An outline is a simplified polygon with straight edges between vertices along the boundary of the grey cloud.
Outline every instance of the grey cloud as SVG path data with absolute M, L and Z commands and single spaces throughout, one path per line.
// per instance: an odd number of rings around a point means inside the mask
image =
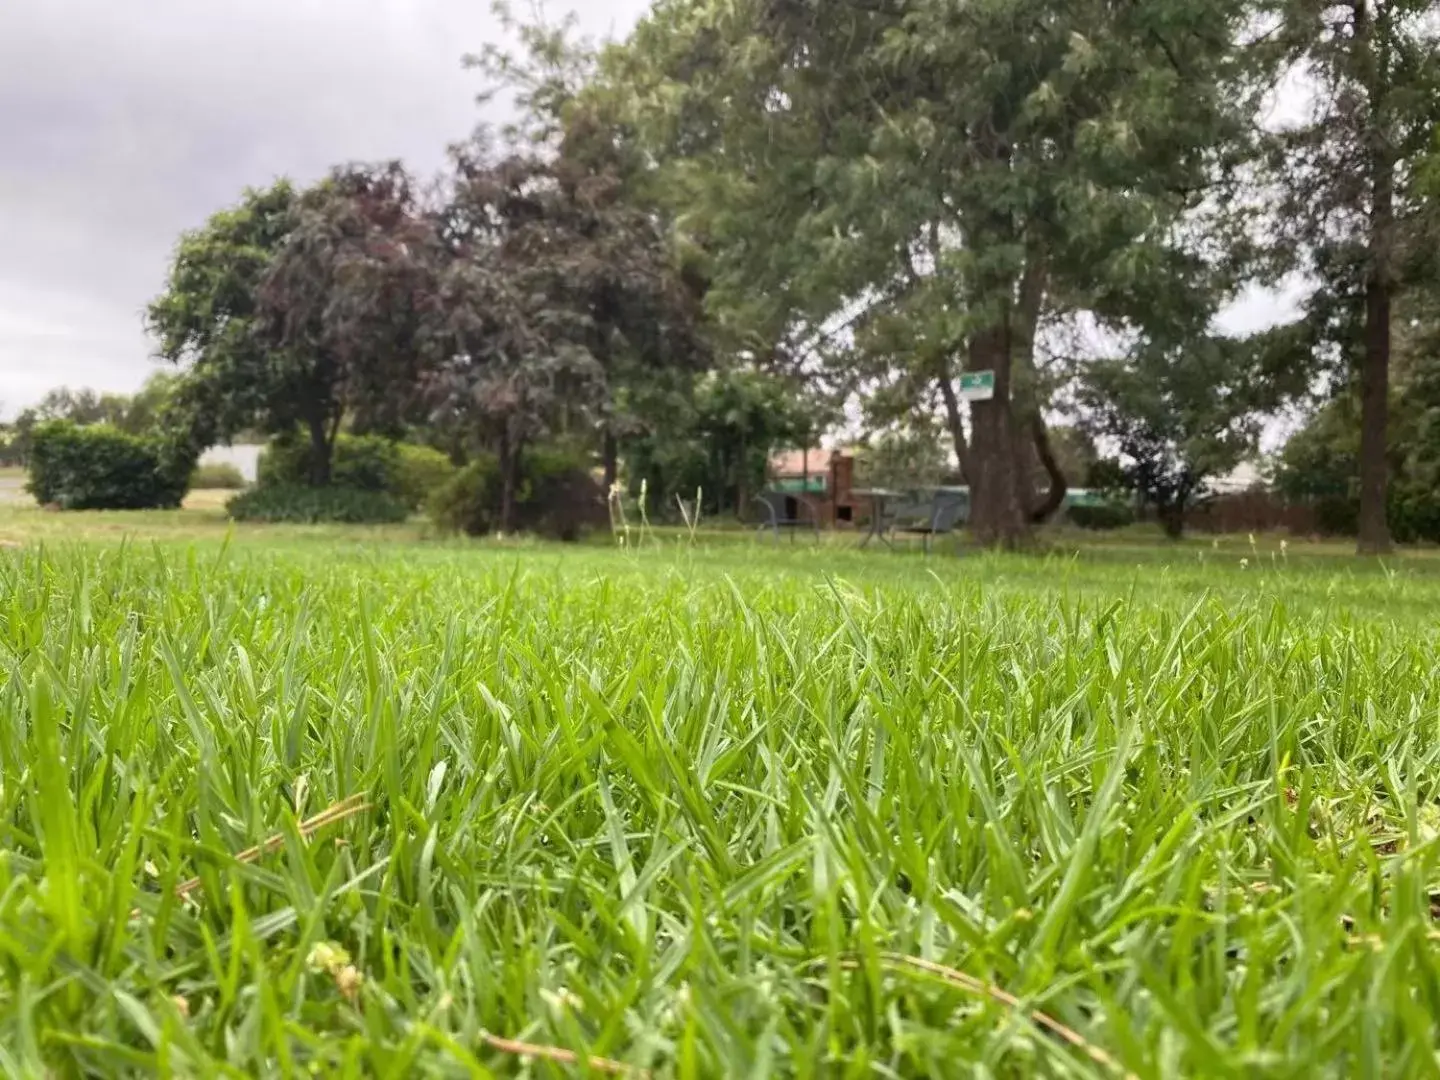
M 460 67 L 460 57 L 499 36 L 485 0 L 275 0 L 12 0 L 0 3 L 0 406 L 10 413 L 59 383 L 131 390 L 154 368 L 138 314 L 162 282 L 167 255 L 178 233 L 235 199 L 242 188 L 285 175 L 307 180 L 337 162 L 402 157 L 423 174 L 439 167 L 447 144 L 466 135 L 482 117 L 474 103 L 479 81 Z M 623 33 L 647 6 L 646 0 L 582 0 L 574 5 L 589 34 Z

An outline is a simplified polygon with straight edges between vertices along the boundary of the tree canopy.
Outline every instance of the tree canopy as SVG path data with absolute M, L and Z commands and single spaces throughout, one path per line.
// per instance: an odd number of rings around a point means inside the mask
M 518 52 L 491 45 L 468 61 L 513 107 L 514 122 L 458 146 L 440 184 L 423 186 L 400 163 L 343 166 L 307 189 L 283 182 L 252 192 L 179 242 L 167 288 L 147 313 L 162 355 L 181 369 L 168 414 L 188 417 L 194 441 L 248 430 L 307 434 L 314 483 L 325 484 L 338 431 L 416 433 L 457 459 L 482 451 L 497 456 L 504 528 L 528 448 L 559 440 L 597 461 L 608 487 L 622 471 L 670 493 L 696 479 L 722 503 L 744 504 L 772 449 L 840 413 L 878 435 L 880 455 L 936 473 L 938 428 L 972 494 L 970 527 L 981 543 L 1022 545 L 1100 455 L 1115 457 L 1173 530 L 1208 478 L 1255 454 L 1266 419 L 1301 402 L 1355 427 L 1361 548 L 1385 548 L 1385 486 L 1397 470 L 1389 415 L 1392 339 L 1408 344 L 1437 295 L 1437 21 L 1423 0 L 1362 0 L 1318 7 L 1293 0 L 978 0 L 662 0 L 623 41 L 598 49 L 561 25 L 503 17 Z M 1216 316 L 1247 284 L 1271 285 L 1288 273 L 1307 285 L 1300 319 L 1249 338 L 1221 333 Z M 1269 120 L 1278 88 L 1299 81 L 1308 107 L 1301 119 Z M 962 375 L 991 373 L 993 394 L 966 393 Z

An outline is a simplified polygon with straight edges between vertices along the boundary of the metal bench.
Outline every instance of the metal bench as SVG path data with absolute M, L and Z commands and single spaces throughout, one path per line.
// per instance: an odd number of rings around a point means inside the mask
M 925 553 L 929 553 L 934 537 L 952 532 L 968 518 L 968 492 L 939 489 L 926 498 L 916 493 L 912 498 L 896 503 L 888 512 L 891 534 L 900 533 L 922 536 Z
M 766 491 L 752 500 L 765 508 L 766 518 L 758 527 L 757 536 L 770 531 L 778 544 L 781 532 L 788 530 L 793 540 L 796 531 L 803 529 L 811 531 L 818 543 L 819 537 L 819 518 L 812 503 L 802 495 L 778 491 Z

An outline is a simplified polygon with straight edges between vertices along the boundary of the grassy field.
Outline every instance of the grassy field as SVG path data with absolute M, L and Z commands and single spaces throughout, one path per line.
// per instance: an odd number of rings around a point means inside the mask
M 0 616 L 0 1064 L 9 1075 L 149 1074 L 821 1076 L 1435 1076 L 1440 998 L 1440 737 L 1440 562 L 1426 556 L 1362 565 L 1326 549 L 1204 542 L 1171 549 L 1125 540 L 1073 554 L 939 557 L 744 542 L 625 551 L 427 542 L 414 529 L 228 531 L 206 511 L 146 516 L 0 514 Z

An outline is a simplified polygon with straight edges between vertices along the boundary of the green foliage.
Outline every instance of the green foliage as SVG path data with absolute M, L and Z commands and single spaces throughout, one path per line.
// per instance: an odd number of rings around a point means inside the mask
M 0 464 L 25 466 L 28 462 L 34 428 L 48 421 L 62 420 L 83 426 L 106 424 L 127 434 L 139 437 L 162 436 L 169 419 L 168 411 L 174 399 L 177 383 L 176 375 L 158 371 L 149 377 L 139 391 L 133 395 L 100 392 L 87 388 L 58 387 L 49 391 L 34 405 L 21 410 L 13 423 L 0 426 Z
M 248 190 L 237 207 L 215 214 L 202 228 L 181 236 L 165 291 L 148 308 L 147 323 L 163 357 L 183 368 L 177 396 L 199 442 L 219 442 L 251 426 L 271 435 L 302 428 L 314 445 L 312 483 L 328 483 L 330 436 L 348 414 L 379 421 L 400 417 L 415 397 L 419 296 L 434 284 L 434 234 L 400 165 L 340 168 L 314 187 L 299 193 L 285 180 L 265 190 Z
M 147 309 L 147 328 L 158 344 L 159 355 L 183 369 L 181 394 L 190 406 L 193 420 L 203 431 L 203 441 L 219 441 L 252 424 L 266 431 L 283 431 L 297 423 L 297 413 L 313 401 L 314 357 L 271 350 L 256 329 L 261 287 L 295 223 L 297 193 L 290 183 L 283 180 L 264 190 L 246 190 L 238 206 L 214 214 L 202 228 L 181 235 L 163 292 Z
M 1096 438 L 1110 441 L 1119 452 L 1123 486 L 1154 506 L 1167 533 L 1178 536 L 1183 530 L 1185 509 L 1206 490 L 1207 481 L 1230 471 L 1256 449 L 1263 419 L 1303 386 L 1303 374 L 1273 367 L 1265 338 L 1235 339 L 1205 335 L 1170 344 L 1144 340 L 1124 358 L 1089 361 L 1082 368 L 1076 393 L 1083 423 Z
M 455 467 L 445 455 L 428 447 L 401 443 L 379 436 L 340 434 L 333 444 L 330 472 L 334 486 L 388 493 L 413 509 L 422 507 L 430 494 L 455 474 Z M 257 481 L 262 485 L 307 485 L 314 472 L 313 445 L 292 432 L 271 441 L 261 454 Z
M 237 467 L 228 463 L 201 463 L 192 472 L 189 485 L 192 490 L 239 490 L 248 486 L 245 477 Z
M 444 530 L 476 536 L 488 535 L 496 530 L 500 497 L 501 481 L 498 461 L 493 454 L 476 454 L 452 477 L 431 494 L 426 505 L 426 512 L 435 524 Z
M 1293 501 L 1328 500 L 1351 500 L 1358 496 L 1359 421 L 1358 402 L 1350 395 L 1342 395 L 1316 411 L 1305 425 L 1290 436 L 1272 463 L 1271 482 L 1279 494 Z
M 69 510 L 169 508 L 179 506 L 187 490 L 190 468 L 176 468 L 162 440 L 131 435 L 105 424 L 81 426 L 63 419 L 40 424 L 33 432 L 29 457 L 29 489 L 39 503 Z
M 401 443 L 396 448 L 398 456 L 389 475 L 386 489 L 413 509 L 422 509 L 432 494 L 444 486 L 458 471 L 447 455 L 430 447 Z
M 855 481 L 857 487 L 903 489 L 937 486 L 953 468 L 943 429 L 933 417 L 911 418 L 872 435 L 866 444 L 856 450 Z
M 1052 383 L 1037 368 L 1035 336 L 1045 320 L 1088 317 L 1127 331 L 1201 327 L 1234 284 L 1231 238 L 1224 227 L 1205 228 L 1221 206 L 1253 127 L 1236 40 L 1254 19 L 1247 0 L 1145 0 L 1117 6 L 1097 0 L 1057 5 L 1047 0 L 967 4 L 962 12 L 949 0 L 795 2 L 772 0 L 678 0 L 655 7 L 607 68 L 618 93 L 629 90 L 636 127 L 648 142 L 688 234 L 709 256 L 711 311 L 749 350 L 811 371 L 827 366 L 841 385 L 899 389 L 917 413 L 930 409 L 937 388 L 951 405 L 957 364 L 997 372 L 997 398 L 971 407 L 973 455 L 964 443 L 962 407 L 956 402 L 948 427 L 976 494 L 974 523 L 988 540 L 1012 544 L 1024 535 L 1032 475 L 1015 442 L 1042 414 Z
M 342 434 L 337 437 L 333 445 L 330 469 L 332 483 L 336 486 L 369 491 L 398 493 L 394 490 L 401 457 L 397 444 L 380 436 L 354 436 Z M 261 454 L 257 474 L 261 486 L 279 485 L 299 486 L 308 484 L 314 469 L 314 448 L 310 442 L 290 433 L 271 441 Z
M 603 526 L 608 520 L 603 493 L 584 456 L 566 448 L 544 445 L 527 449 L 519 462 L 520 485 L 516 495 L 513 529 L 569 542 L 578 539 L 585 531 Z M 492 455 L 479 455 L 431 496 L 428 512 L 439 528 L 475 535 L 486 535 L 499 529 L 503 478 L 498 462 Z
M 235 521 L 273 523 L 323 523 L 328 522 L 366 524 L 400 523 L 408 519 L 409 511 L 405 504 L 385 492 L 339 486 L 314 487 L 306 485 L 269 484 L 255 487 L 231 499 L 226 506 L 229 516 Z
M 744 503 L 764 488 L 768 460 L 776 450 L 799 445 L 809 439 L 814 446 L 830 415 L 826 406 L 796 382 L 750 367 L 736 367 L 707 373 L 695 381 L 689 395 L 673 393 L 655 402 L 645 413 L 645 430 L 627 439 L 623 446 L 631 494 L 637 493 L 642 480 L 657 506 L 673 507 L 675 495 L 692 500 L 697 489 L 703 491 L 707 515 L 746 510 Z
M 1093 505 L 1073 505 L 1066 510 L 1066 517 L 1070 523 L 1080 528 L 1090 530 L 1113 530 L 1133 524 L 1136 517 L 1132 508 L 1122 503 L 1101 503 Z
M 1278 494 L 1292 501 L 1313 506 L 1319 530 L 1324 534 L 1355 535 L 1359 520 L 1359 403 L 1354 393 L 1345 392 L 1322 405 L 1287 441 L 1271 464 L 1271 481 Z M 1440 444 L 1435 437 L 1440 388 L 1432 372 L 1434 360 L 1424 360 L 1409 370 L 1391 401 L 1387 462 L 1390 482 L 1386 500 L 1386 517 L 1393 538 L 1400 542 L 1440 542 Z

